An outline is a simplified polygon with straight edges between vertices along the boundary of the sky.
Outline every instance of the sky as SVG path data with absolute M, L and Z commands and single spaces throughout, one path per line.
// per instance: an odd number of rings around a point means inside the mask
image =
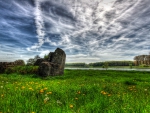
M 150 48 L 150 0 L 0 0 L 0 62 L 9 61 L 14 61 L 18 59 L 22 59 L 26 61 L 30 58 L 34 58 L 34 56 L 38 55 L 42 58 L 44 55 L 54 51 L 58 47 L 64 50 L 66 54 L 66 63 L 77 62 L 83 62 L 88 63 L 106 61 L 133 60 L 134 56 L 145 54 L 149 54 Z

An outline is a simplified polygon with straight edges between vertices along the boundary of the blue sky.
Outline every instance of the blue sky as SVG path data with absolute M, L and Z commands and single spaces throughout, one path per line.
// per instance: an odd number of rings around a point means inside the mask
M 13 61 L 18 59 L 22 59 L 25 61 L 32 58 L 36 55 L 40 55 L 41 58 L 46 54 L 53 51 L 58 47 L 63 49 L 66 53 L 67 57 L 65 62 L 83 62 L 87 63 L 94 62 L 106 61 L 115 60 L 133 60 L 134 56 L 144 54 L 148 54 L 150 50 L 150 0 L 93 0 L 28 0 L 0 0 L 0 61 Z

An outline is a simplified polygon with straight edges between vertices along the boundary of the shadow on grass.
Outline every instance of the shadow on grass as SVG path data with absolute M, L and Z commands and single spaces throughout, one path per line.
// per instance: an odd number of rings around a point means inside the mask
M 137 83 L 130 81 L 125 81 L 124 84 L 127 85 L 137 85 Z

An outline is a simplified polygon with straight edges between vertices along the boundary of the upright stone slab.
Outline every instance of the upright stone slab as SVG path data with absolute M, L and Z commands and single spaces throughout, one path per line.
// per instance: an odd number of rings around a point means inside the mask
M 50 52 L 49 54 L 48 61 L 46 62 L 42 62 L 39 67 L 39 72 L 40 76 L 50 76 L 59 75 L 63 75 L 64 73 L 64 69 L 66 57 L 66 54 L 65 53 L 62 49 L 58 48 L 54 51 L 56 52 Z M 42 71 L 43 69 L 43 73 Z

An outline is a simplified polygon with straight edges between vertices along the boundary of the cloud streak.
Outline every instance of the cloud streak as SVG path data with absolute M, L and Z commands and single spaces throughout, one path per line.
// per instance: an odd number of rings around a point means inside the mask
M 33 4 L 30 0 L 26 0 L 29 2 L 24 2 L 24 7 L 23 4 L 17 0 L 13 0 L 9 5 L 1 1 L 0 2 L 4 5 L 0 10 L 0 14 L 2 15 L 0 24 L 0 35 L 7 38 L 0 39 L 7 44 L 9 37 L 14 40 L 14 43 L 18 41 L 18 42 L 23 44 L 25 46 L 22 46 L 27 51 L 21 54 L 23 55 L 28 54 L 33 56 L 37 54 L 43 55 L 59 47 L 65 50 L 67 54 L 67 62 L 92 62 L 110 60 L 133 60 L 133 57 L 140 54 L 147 54 L 150 48 L 149 44 L 150 40 L 150 22 L 149 17 L 150 8 L 148 4 L 150 4 L 149 0 L 109 0 L 57 0 L 56 1 L 50 0 L 34 0 Z M 16 37 L 23 37 L 22 41 Z M 8 8 L 12 8 L 12 11 L 9 11 Z M 27 19 L 22 19 L 21 16 L 25 18 Z M 7 27 L 8 31 L 5 31 Z M 21 47 L 19 44 L 18 47 Z

